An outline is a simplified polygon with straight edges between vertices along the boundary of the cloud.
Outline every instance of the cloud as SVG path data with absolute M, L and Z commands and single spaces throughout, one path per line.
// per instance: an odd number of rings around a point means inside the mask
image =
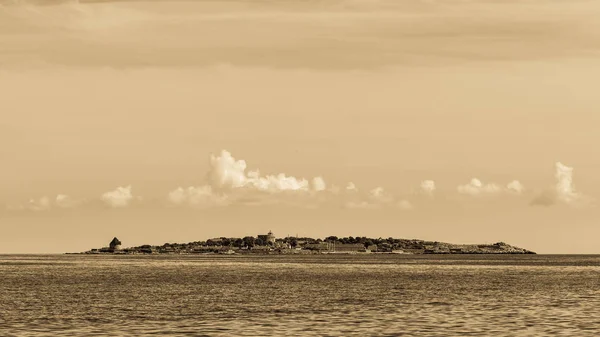
M 227 197 L 213 193 L 211 186 L 205 185 L 206 186 L 184 188 L 180 187 L 169 193 L 168 200 L 175 205 L 181 205 L 186 204 L 196 206 L 223 205 L 227 203 Z
M 212 188 L 209 186 L 203 186 L 199 187 L 188 187 L 186 190 L 180 187 L 173 191 L 169 193 L 168 197 L 171 202 L 175 204 L 190 203 L 197 203 L 202 200 L 208 198 L 212 197 Z
M 456 188 L 460 194 L 468 194 L 466 195 L 476 196 L 484 194 L 492 194 L 500 192 L 501 188 L 497 185 L 492 183 L 484 185 L 479 179 L 473 178 L 470 182 L 464 185 L 460 185 Z
M 348 208 L 355 208 L 372 209 L 381 208 L 381 207 L 390 205 L 394 202 L 394 197 L 390 194 L 385 191 L 382 187 L 376 187 L 369 191 L 367 195 L 362 198 L 358 200 L 347 201 L 344 205 Z M 354 191 L 357 189 L 352 189 L 350 190 Z
M 57 207 L 62 208 L 73 208 L 81 204 L 81 201 L 73 199 L 73 198 L 67 195 L 63 194 L 58 194 L 56 197 L 54 202 Z
M 47 196 L 44 196 L 38 199 L 33 198 L 29 199 L 26 203 L 17 205 L 8 205 L 6 209 L 13 211 L 46 211 L 50 210 L 54 208 L 73 208 L 81 204 L 83 201 L 76 200 L 67 195 L 63 194 L 58 194 L 55 198 L 51 198 Z
M 514 180 L 507 184 L 505 188 L 495 183 L 490 183 L 484 184 L 480 179 L 474 178 L 468 183 L 463 185 L 459 185 L 457 188 L 458 193 L 473 196 L 496 195 L 504 192 L 508 192 L 514 194 L 520 194 L 524 191 L 524 187 L 518 180 Z
M 283 173 L 262 175 L 258 169 L 250 169 L 246 161 L 242 159 L 236 159 L 229 151 L 223 150 L 217 154 L 211 154 L 209 160 L 209 169 L 206 176 L 206 184 L 199 187 L 178 188 L 170 192 L 167 198 L 170 203 L 176 205 L 208 206 L 231 205 L 271 205 L 275 204 L 314 208 L 321 206 L 343 205 L 348 208 L 372 208 L 393 207 L 406 210 L 415 208 L 409 200 L 396 200 L 394 196 L 382 187 L 374 188 L 362 194 L 353 182 L 348 182 L 344 189 L 333 185 L 328 185 L 322 176 L 316 176 L 309 180 L 287 175 Z M 436 190 L 435 182 L 431 180 L 426 180 L 421 183 L 422 191 L 430 195 Z
M 576 190 L 573 183 L 573 168 L 565 165 L 560 162 L 555 162 L 555 178 L 556 182 L 554 186 L 544 191 L 534 198 L 531 203 L 533 205 L 537 205 L 548 206 L 556 204 L 558 202 L 574 206 L 579 206 L 591 201 Z
M 117 208 L 125 207 L 129 205 L 133 198 L 131 185 L 124 187 L 119 186 L 115 190 L 104 193 L 101 197 L 101 200 L 105 202 L 108 205 L 112 207 Z
M 388 203 L 393 201 L 393 197 L 389 194 L 381 187 L 376 187 L 369 192 L 369 197 L 372 202 L 381 203 Z
M 268 175 L 264 177 L 260 177 L 257 170 L 256 172 L 249 176 L 250 178 L 247 185 L 261 191 L 271 192 L 292 191 L 309 191 L 309 182 L 305 179 L 301 179 L 291 176 L 287 176 L 283 173 L 276 175 Z
M 256 205 L 261 204 L 271 204 L 279 202 L 296 203 L 308 202 L 304 198 L 313 196 L 317 200 L 323 200 L 323 193 L 327 195 L 335 195 L 339 193 L 339 188 L 333 186 L 329 189 L 323 177 L 319 176 L 315 177 L 310 180 L 287 175 L 283 173 L 262 176 L 259 170 L 249 170 L 246 161 L 234 158 L 230 152 L 223 150 L 218 155 L 212 154 L 210 157 L 206 185 L 198 187 L 178 188 L 168 193 L 168 199 L 171 203 L 179 205 L 186 204 L 197 206 L 222 205 L 235 203 Z M 320 196 L 315 195 L 316 191 Z
M 421 192 L 422 192 L 428 195 L 432 196 L 436 188 L 435 182 L 432 180 L 425 180 L 421 182 L 420 187 Z
M 517 180 L 513 180 L 513 181 L 508 184 L 507 183 L 506 189 L 511 192 L 518 194 L 521 194 L 524 190 L 524 186 Z
M 312 186 L 315 191 L 324 191 L 326 188 L 326 184 L 323 178 L 321 177 L 314 177 L 312 181 Z
M 376 208 L 384 206 L 394 206 L 400 209 L 405 210 L 410 210 L 414 208 L 414 205 L 409 201 L 405 199 L 400 200 L 395 202 L 395 197 L 386 191 L 381 187 L 376 187 L 369 192 L 369 202 L 372 206 Z
M 242 187 L 247 183 L 247 178 L 245 171 L 247 166 L 245 160 L 235 160 L 229 152 L 223 150 L 220 156 L 210 155 L 210 169 L 208 173 L 209 181 L 212 187 L 219 189 L 230 189 Z
M 230 191 L 239 188 L 247 188 L 261 191 L 274 193 L 284 191 L 310 191 L 309 181 L 301 177 L 301 179 L 281 173 L 273 175 L 260 176 L 260 172 L 257 170 L 246 173 L 247 165 L 244 160 L 236 160 L 227 150 L 222 150 L 219 156 L 211 155 L 210 160 L 210 169 L 208 175 L 209 184 L 215 191 Z M 325 183 L 321 177 L 316 177 L 313 181 L 313 190 L 319 190 L 324 189 Z
M 581 195 L 575 191 L 573 184 L 573 168 L 565 165 L 558 161 L 555 165 L 556 193 L 558 199 L 566 203 L 572 203 L 580 199 Z
M 349 191 L 354 192 L 358 191 L 357 187 L 356 186 L 353 182 L 349 182 L 346 187 L 346 191 Z
M 283 173 L 262 175 L 258 169 L 250 169 L 246 161 L 242 159 L 236 159 L 229 151 L 223 150 L 217 154 L 211 154 L 209 160 L 209 169 L 206 175 L 206 183 L 198 187 L 178 188 L 168 193 L 167 200 L 175 205 L 208 206 L 233 205 L 271 205 L 275 204 L 314 208 L 321 206 L 342 205 L 349 208 L 369 208 L 396 207 L 402 209 L 411 209 L 415 206 L 407 200 L 396 200 L 394 196 L 382 187 L 377 187 L 367 192 L 361 193 L 353 182 L 348 182 L 344 189 L 334 185 L 328 185 L 322 176 L 317 176 L 310 179 L 300 178 Z M 421 183 L 421 188 L 424 193 L 432 194 L 436 188 L 434 180 L 426 180 Z

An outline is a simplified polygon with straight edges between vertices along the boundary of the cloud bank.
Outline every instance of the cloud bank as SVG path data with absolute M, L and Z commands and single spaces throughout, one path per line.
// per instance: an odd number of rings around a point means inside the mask
M 185 205 L 198 207 L 219 206 L 238 204 L 250 205 L 283 204 L 312 208 L 322 205 L 335 203 L 343 205 L 347 208 L 369 208 L 394 207 L 405 210 L 414 208 L 408 200 L 396 200 L 393 195 L 380 187 L 376 187 L 365 193 L 361 193 L 353 182 L 348 182 L 344 189 L 333 185 L 329 186 L 321 175 L 308 179 L 301 177 L 290 176 L 284 173 L 261 175 L 259 170 L 249 170 L 245 160 L 237 159 L 228 151 L 222 150 L 218 155 L 212 154 L 209 159 L 209 167 L 204 185 L 187 187 L 179 187 L 169 193 L 167 197 L 169 203 L 173 205 Z M 431 181 L 424 181 L 421 188 L 430 195 L 435 189 L 435 183 Z
M 204 183 L 198 186 L 179 187 L 166 194 L 166 204 L 173 206 L 188 206 L 202 208 L 235 205 L 233 204 L 252 206 L 280 204 L 308 208 L 316 208 L 322 206 L 334 206 L 352 209 L 388 209 L 411 210 L 415 208 L 414 202 L 442 202 L 444 200 L 420 199 L 419 195 L 432 197 L 437 190 L 435 180 L 422 180 L 417 191 L 408 194 L 413 200 L 409 200 L 393 194 L 380 186 L 364 191 L 358 188 L 355 183 L 349 181 L 345 187 L 328 184 L 322 176 L 317 176 L 310 179 L 300 178 L 283 173 L 261 175 L 259 170 L 249 170 L 246 161 L 234 158 L 229 151 L 223 150 L 218 154 L 209 156 L 209 166 Z M 592 200 L 575 189 L 573 182 L 573 168 L 559 162 L 555 164 L 555 184 L 537 195 L 529 204 L 549 206 L 558 203 L 577 206 L 590 204 Z M 519 180 L 513 180 L 503 186 L 492 182 L 486 184 L 477 178 L 472 178 L 468 183 L 457 186 L 456 190 L 458 194 L 476 197 L 507 195 L 522 195 L 527 191 Z M 59 194 L 52 198 L 45 196 L 37 199 L 33 198 L 17 206 L 7 205 L 7 210 L 26 211 L 45 211 L 53 209 L 70 209 L 85 205 L 94 205 L 94 201 L 73 198 L 65 194 Z M 99 202 L 113 208 L 124 208 L 130 206 L 134 201 L 143 199 L 133 196 L 132 185 L 118 187 L 100 195 Z

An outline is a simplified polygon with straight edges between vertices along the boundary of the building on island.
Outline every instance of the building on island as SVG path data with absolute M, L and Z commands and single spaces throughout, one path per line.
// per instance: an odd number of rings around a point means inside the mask
M 109 250 L 112 251 L 117 251 L 121 249 L 121 244 L 122 244 L 120 240 L 115 237 L 114 237 L 112 241 L 110 242 L 109 246 Z
M 99 249 L 93 249 L 89 252 L 94 253 L 113 253 L 119 251 L 120 253 L 121 249 L 121 242 L 118 238 L 114 237 L 111 242 L 110 242 L 108 247 L 104 247 Z
M 276 237 L 273 235 L 272 231 L 269 231 L 268 234 L 264 235 L 259 234 L 257 237 L 259 239 L 265 244 L 270 244 L 274 245 L 276 241 Z

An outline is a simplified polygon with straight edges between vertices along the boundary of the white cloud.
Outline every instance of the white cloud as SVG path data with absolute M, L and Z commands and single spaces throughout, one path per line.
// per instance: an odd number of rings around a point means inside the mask
M 119 186 L 115 190 L 104 193 L 100 199 L 110 206 L 117 208 L 124 207 L 128 206 L 133 198 L 131 185 L 124 187 Z
M 507 183 L 507 187 L 506 187 L 509 192 L 520 194 L 524 191 L 524 187 L 518 180 L 514 180 L 508 184 Z
M 464 194 L 472 196 L 497 195 L 504 192 L 508 192 L 514 194 L 520 194 L 524 191 L 524 187 L 518 180 L 514 180 L 509 183 L 504 187 L 501 186 L 495 183 L 490 183 L 484 184 L 480 179 L 474 178 L 468 183 L 463 185 L 459 185 L 457 189 L 460 194 Z
M 62 194 L 58 194 L 60 195 L 57 195 L 55 200 L 57 205 L 63 204 L 69 201 L 70 197 L 66 195 Z
M 82 202 L 77 200 L 76 200 L 69 196 L 64 194 L 58 194 L 56 197 L 54 202 L 57 207 L 64 208 L 72 208 L 77 206 Z
M 432 180 L 425 180 L 421 182 L 420 187 L 421 191 L 426 194 L 432 196 L 435 190 L 436 190 L 436 186 L 434 181 Z
M 247 166 L 245 160 L 237 160 L 227 151 L 223 150 L 220 156 L 210 155 L 210 169 L 208 175 L 211 186 L 220 189 L 229 189 L 243 187 L 246 183 L 248 179 L 245 172 Z
M 299 179 L 295 177 L 291 176 L 287 176 L 283 173 L 276 175 L 269 175 L 262 177 L 250 178 L 247 182 L 246 186 L 255 188 L 261 191 L 271 192 L 292 191 L 309 191 L 309 182 L 305 179 Z
M 346 190 L 349 191 L 355 192 L 359 190 L 357 189 L 356 185 L 353 182 L 349 182 L 346 187 Z
M 493 183 L 486 184 L 484 185 L 478 178 L 473 178 L 470 182 L 464 185 L 458 185 L 457 189 L 459 193 L 474 196 L 482 195 L 487 194 L 494 194 L 500 192 L 502 189 L 497 185 Z
M 323 178 L 319 176 L 314 178 L 313 177 L 312 186 L 315 191 L 324 191 L 326 188 L 326 184 Z
M 566 203 L 571 203 L 578 200 L 580 198 L 580 194 L 575 191 L 573 184 L 573 168 L 565 165 L 558 161 L 555 165 L 555 170 L 556 186 L 555 186 L 557 197 L 560 200 Z
M 392 201 L 393 197 L 386 192 L 382 187 L 376 187 L 369 192 L 369 197 L 372 201 L 382 203 L 387 203 Z
M 573 168 L 565 165 L 560 162 L 555 162 L 555 176 L 556 182 L 553 187 L 544 191 L 530 202 L 534 205 L 542 205 L 547 206 L 555 204 L 556 202 L 560 202 L 574 206 L 580 206 L 591 201 L 590 199 L 585 197 L 575 190 L 573 183 Z
M 210 185 L 217 191 L 229 191 L 239 188 L 248 188 L 266 192 L 297 191 L 310 191 L 309 181 L 303 178 L 301 179 L 291 176 L 287 176 L 283 173 L 272 175 L 260 176 L 260 172 L 257 170 L 246 173 L 247 165 L 244 160 L 236 160 L 227 150 L 222 150 L 220 156 L 211 155 L 210 162 L 210 169 L 208 175 Z M 319 190 L 326 185 L 322 177 L 317 177 L 313 182 L 313 190 Z

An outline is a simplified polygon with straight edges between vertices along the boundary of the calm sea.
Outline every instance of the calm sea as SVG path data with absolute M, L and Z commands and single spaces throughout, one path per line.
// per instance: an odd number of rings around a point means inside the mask
M 397 255 L 329 256 L 6 256 L 0 256 L 0 336 L 358 336 L 600 336 L 600 256 L 513 255 L 509 256 L 419 256 Z

